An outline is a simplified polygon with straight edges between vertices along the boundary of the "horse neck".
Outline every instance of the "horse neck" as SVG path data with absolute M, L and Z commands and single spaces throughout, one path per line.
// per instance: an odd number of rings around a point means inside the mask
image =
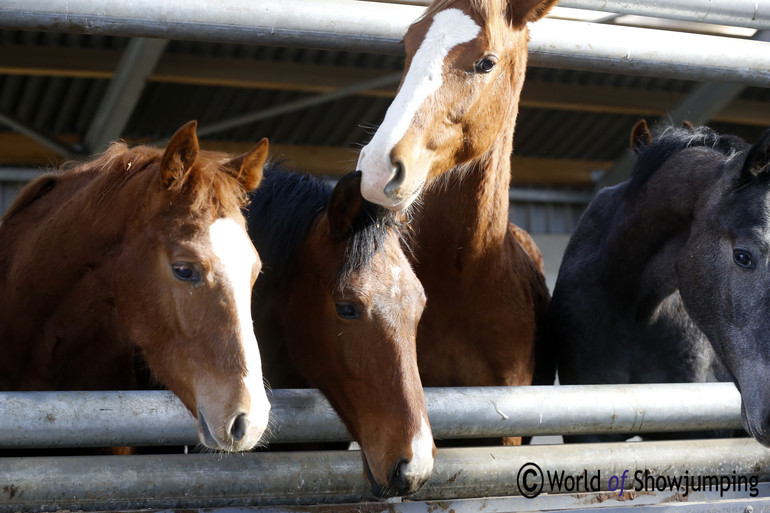
M 509 190 L 511 175 L 511 154 L 516 108 L 514 108 L 499 136 L 487 154 L 457 168 L 449 170 L 426 190 L 424 200 L 415 215 L 416 236 L 419 241 L 418 248 L 432 248 L 429 255 L 422 255 L 423 259 L 430 259 L 430 255 L 446 255 L 462 253 L 465 258 L 481 258 L 497 247 L 501 246 L 508 230 Z
M 26 235 L 17 231 L 24 228 L 20 222 L 13 230 L 17 238 L 14 252 L 2 265 L 17 269 L 12 274 L 4 267 L 4 279 L 0 289 L 5 308 L 0 308 L 0 336 L 26 343 L 12 345 L 18 361 L 36 361 L 40 370 L 53 365 L 51 348 L 52 334 L 56 334 L 57 353 L 66 354 L 70 351 L 85 352 L 90 362 L 89 371 L 79 376 L 84 384 L 94 374 L 109 372 L 118 353 L 130 356 L 129 345 L 113 343 L 117 334 L 112 331 L 117 324 L 113 299 L 111 262 L 117 255 L 116 249 L 125 232 L 126 224 L 121 215 L 113 215 L 119 211 L 137 214 L 138 205 L 130 205 L 129 195 L 122 195 L 120 190 L 106 193 L 105 197 L 95 198 L 91 193 L 97 191 L 93 183 L 82 185 L 89 177 L 85 174 L 64 175 L 48 196 L 36 201 L 50 201 L 51 208 L 46 211 L 43 205 L 39 205 L 40 213 L 34 227 L 26 226 Z M 54 386 L 52 380 L 59 379 L 54 371 L 48 376 L 42 374 L 14 377 L 15 370 L 7 370 L 7 379 L 36 386 Z M 131 387 L 133 381 L 116 370 L 112 379 Z M 35 297 L 34 308 L 30 308 L 29 297 Z

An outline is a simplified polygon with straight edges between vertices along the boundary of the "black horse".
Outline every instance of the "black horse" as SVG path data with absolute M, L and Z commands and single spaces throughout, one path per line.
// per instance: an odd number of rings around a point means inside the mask
M 550 308 L 550 329 L 559 354 L 559 377 L 562 384 L 606 384 L 733 381 L 741 392 L 743 425 L 761 443 L 770 447 L 770 143 L 770 129 L 751 147 L 738 137 L 719 134 L 706 127 L 667 128 L 654 140 L 643 121 L 632 131 L 632 147 L 638 157 L 631 179 L 601 191 L 585 211 L 566 249 Z

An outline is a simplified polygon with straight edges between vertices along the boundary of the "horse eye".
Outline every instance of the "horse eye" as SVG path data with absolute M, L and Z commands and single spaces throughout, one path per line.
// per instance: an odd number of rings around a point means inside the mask
M 172 272 L 176 278 L 182 281 L 196 282 L 200 281 L 200 276 L 197 270 L 193 266 L 185 264 L 172 264 Z
M 358 306 L 353 303 L 345 302 L 335 302 L 336 312 L 338 316 L 344 319 L 361 319 L 361 312 Z
M 493 56 L 489 56 L 482 59 L 475 64 L 475 70 L 480 73 L 489 73 L 493 69 L 496 64 L 496 60 Z
M 733 258 L 736 264 L 742 267 L 748 268 L 752 268 L 754 266 L 751 253 L 747 251 L 743 250 L 734 250 L 733 254 Z

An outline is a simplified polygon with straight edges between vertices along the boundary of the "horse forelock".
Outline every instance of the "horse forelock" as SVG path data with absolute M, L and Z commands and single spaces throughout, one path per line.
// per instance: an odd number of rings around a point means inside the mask
M 216 217 L 224 217 L 240 210 L 248 204 L 248 193 L 241 185 L 236 178 L 238 170 L 227 169 L 227 164 L 232 156 L 224 153 L 201 151 L 195 165 L 185 180 L 179 193 L 187 198 L 186 202 L 192 214 L 208 212 L 215 212 Z
M 215 217 L 221 217 L 240 210 L 248 202 L 248 197 L 236 177 L 237 170 L 224 169 L 231 156 L 225 153 L 201 151 L 195 164 L 181 184 L 169 188 L 169 193 L 176 206 L 188 210 L 191 216 L 197 217 L 205 213 L 213 212 Z M 93 160 L 83 163 L 69 162 L 62 166 L 63 175 L 95 174 L 101 182 L 93 195 L 102 200 L 125 187 L 131 179 L 143 174 L 159 173 L 159 168 L 164 150 L 143 145 L 130 147 L 119 140 L 111 144 L 106 151 Z
M 333 187 L 315 176 L 286 172 L 274 163 L 265 167 L 264 178 L 259 188 L 252 193 L 248 213 L 249 231 L 254 239 L 264 265 L 265 280 L 257 280 L 257 286 L 269 286 L 268 282 L 281 283 L 294 264 L 300 247 L 323 212 L 329 207 Z M 388 210 L 364 200 L 345 242 L 345 254 L 337 279 L 337 287 L 343 286 L 353 274 L 368 265 L 374 255 L 385 245 L 390 231 L 394 229 L 399 236 L 407 232 Z
M 369 266 L 375 254 L 387 245 L 390 234 L 395 234 L 400 247 L 407 247 L 406 239 L 407 229 L 392 212 L 376 204 L 363 200 L 361 208 L 354 222 L 347 242 L 344 262 L 338 277 L 338 288 L 349 282 L 353 274 Z

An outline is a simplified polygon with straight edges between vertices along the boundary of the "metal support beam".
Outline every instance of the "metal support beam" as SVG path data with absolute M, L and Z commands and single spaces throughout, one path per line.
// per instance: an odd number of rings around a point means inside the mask
M 59 154 L 68 159 L 73 157 L 76 152 L 71 148 L 40 132 L 11 116 L 0 112 L 0 123 L 1 123 L 19 132 L 49 149 Z
M 84 140 L 87 152 L 91 154 L 103 151 L 110 142 L 122 136 L 124 130 L 145 86 L 147 79 L 152 73 L 168 42 L 166 39 L 132 38 L 129 43 L 123 55 L 113 78 L 88 129 Z
M 741 407 L 739 393 L 731 383 L 675 384 L 517 387 L 427 388 L 425 392 L 429 418 L 436 438 L 482 438 L 500 436 L 580 434 L 587 433 L 645 433 L 674 431 L 741 430 Z M 128 391 L 124 392 L 0 392 L 0 448 L 97 446 L 194 445 L 198 441 L 192 417 L 176 397 L 165 391 Z M 317 390 L 279 390 L 272 391 L 271 441 L 280 442 L 350 440 L 346 429 L 329 404 Z
M 770 4 L 753 0 L 709 0 L 706 5 L 702 0 L 667 0 L 663 2 L 656 0 L 560 0 L 558 7 L 592 10 L 610 13 L 612 18 L 619 14 L 626 14 L 695 22 L 699 22 L 751 28 L 766 30 L 770 29 Z M 404 0 L 400 3 L 407 3 L 417 5 L 429 5 L 433 0 Z
M 131 2 L 110 2 L 106 0 L 70 0 L 64 4 L 53 4 L 47 0 L 8 0 L 0 8 L 0 28 L 43 30 L 129 36 L 156 37 L 220 42 L 310 47 L 399 54 L 403 52 L 400 41 L 408 25 L 423 12 L 424 7 L 348 0 L 259 0 L 231 0 L 225 5 L 215 0 L 167 0 L 160 9 L 156 0 L 135 0 Z M 761 86 L 770 85 L 770 69 L 767 65 L 768 44 L 731 38 L 550 19 L 531 24 L 530 64 L 568 69 L 637 74 L 705 81 L 719 81 Z
M 207 454 L 143 456 L 34 458 L 4 458 L 0 467 L 0 513 L 19 511 L 94 510 L 235 507 L 353 502 L 372 499 L 361 468 L 361 454 L 357 451 L 318 452 L 276 452 L 235 455 Z M 770 476 L 770 451 L 750 438 L 706 441 L 469 448 L 439 450 L 431 478 L 410 500 L 441 500 L 471 497 L 495 497 L 519 495 L 529 487 L 532 492 L 542 481 L 544 494 L 559 493 L 546 476 L 557 472 L 574 477 L 585 474 L 597 490 L 611 490 L 619 496 L 618 482 L 625 471 L 624 488 L 630 491 L 635 485 L 634 477 L 649 472 L 655 476 L 717 476 L 715 495 L 721 495 L 721 476 L 766 481 Z M 535 471 L 523 481 L 520 471 L 527 468 Z M 540 479 L 532 463 L 545 475 Z M 727 483 L 726 491 L 738 491 Z M 751 494 L 746 484 L 743 497 Z
M 770 30 L 770 4 L 753 0 L 709 0 L 707 4 L 700 0 L 667 0 L 663 2 L 656 0 L 560 0 L 558 7 L 592 10 L 610 13 L 610 18 L 626 14 L 695 22 L 752 28 L 763 30 Z M 407 0 L 403 3 L 418 5 L 429 5 L 433 0 Z M 608 21 L 605 17 L 602 22 Z
M 202 126 L 196 130 L 199 137 L 204 137 L 212 134 L 231 129 L 266 119 L 283 115 L 310 107 L 319 105 L 350 96 L 362 91 L 384 87 L 398 84 L 402 76 L 402 72 L 385 75 L 377 78 L 360 82 L 328 92 L 289 102 L 285 104 L 246 114 L 212 124 Z M 159 145 L 167 144 L 171 137 L 152 143 Z

